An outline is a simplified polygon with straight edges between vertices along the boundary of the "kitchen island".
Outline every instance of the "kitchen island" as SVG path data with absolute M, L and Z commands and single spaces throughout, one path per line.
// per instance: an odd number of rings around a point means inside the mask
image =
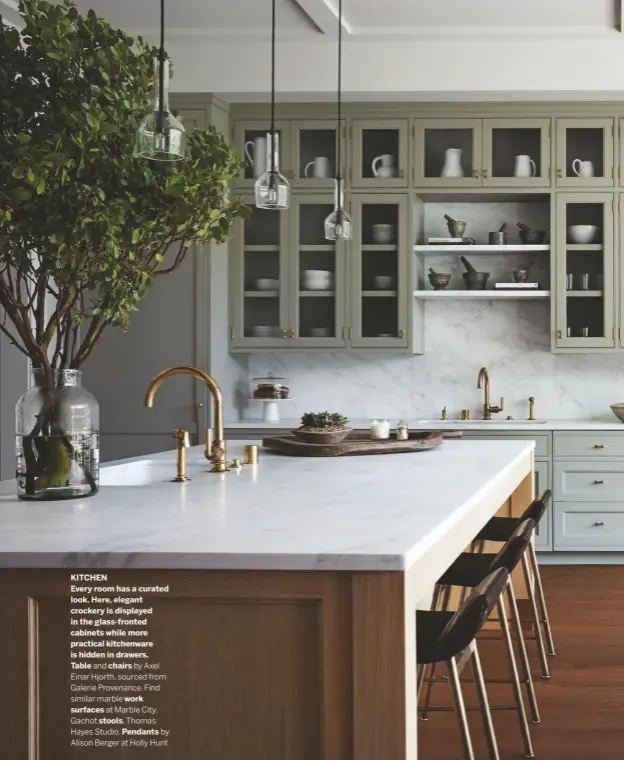
M 190 450 L 187 484 L 167 482 L 176 472 L 171 452 L 102 467 L 102 489 L 94 498 L 64 502 L 26 503 L 15 500 L 13 483 L 0 483 L 0 672 L 4 754 L 12 760 L 104 759 L 213 760 L 413 760 L 417 757 L 416 702 L 415 608 L 428 605 L 433 583 L 494 513 L 520 514 L 533 497 L 533 441 L 446 441 L 440 449 L 412 454 L 316 459 L 287 458 L 261 453 L 260 463 L 225 475 L 208 473 L 201 448 Z M 137 679 L 166 676 L 153 692 L 146 681 L 145 707 L 156 707 L 156 722 L 167 732 L 147 745 L 130 744 L 116 724 L 96 745 L 91 734 L 76 740 L 74 717 L 76 662 L 91 670 L 79 637 L 95 624 L 88 612 L 101 609 L 100 616 L 137 614 L 133 630 L 149 632 L 149 666 L 158 672 L 135 675 Z M 229 456 L 242 456 L 242 443 L 230 446 Z M 91 656 L 98 657 L 97 639 Z

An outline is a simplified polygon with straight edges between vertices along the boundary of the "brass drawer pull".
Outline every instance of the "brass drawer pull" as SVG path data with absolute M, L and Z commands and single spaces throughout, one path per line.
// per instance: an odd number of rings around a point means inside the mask
M 593 484 L 604 484 L 604 480 L 595 480 L 594 479 Z
M 600 527 L 605 526 L 605 522 L 603 521 L 597 521 L 592 524 L 596 527 Z
M 605 449 L 606 447 L 606 445 L 604 444 L 594 444 L 593 448 L 598 449 Z

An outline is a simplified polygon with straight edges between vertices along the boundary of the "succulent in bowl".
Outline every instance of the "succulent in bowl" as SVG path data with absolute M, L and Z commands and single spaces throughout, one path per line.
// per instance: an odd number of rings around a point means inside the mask
M 302 416 L 300 427 L 292 431 L 293 435 L 297 438 L 307 443 L 316 443 L 320 444 L 335 443 L 339 442 L 345 438 L 351 430 L 347 417 L 338 413 L 321 412 L 319 413 L 307 413 Z

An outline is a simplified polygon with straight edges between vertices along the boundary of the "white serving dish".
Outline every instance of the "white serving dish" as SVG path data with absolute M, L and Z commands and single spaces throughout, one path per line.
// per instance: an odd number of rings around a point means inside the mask
M 332 272 L 323 270 L 304 270 L 302 273 L 302 284 L 304 289 L 309 290 L 329 290 L 332 286 Z
M 273 326 L 255 325 L 251 327 L 252 337 L 274 337 L 277 333 L 279 327 Z
M 255 286 L 257 290 L 267 291 L 279 289 L 280 282 L 278 279 L 268 278 L 260 278 L 255 281 Z
M 372 238 L 374 243 L 379 244 L 389 244 L 393 242 L 394 238 L 394 227 L 390 224 L 377 224 L 372 226 Z
M 325 327 L 314 327 L 310 329 L 310 336 L 316 338 L 329 337 L 330 333 L 329 328 Z
M 390 276 L 382 276 L 381 275 L 373 277 L 373 282 L 376 289 L 381 290 L 389 290 L 393 289 L 395 281 L 394 277 Z
M 568 234 L 570 242 L 581 244 L 588 244 L 592 242 L 596 236 L 597 228 L 595 225 L 568 225 Z

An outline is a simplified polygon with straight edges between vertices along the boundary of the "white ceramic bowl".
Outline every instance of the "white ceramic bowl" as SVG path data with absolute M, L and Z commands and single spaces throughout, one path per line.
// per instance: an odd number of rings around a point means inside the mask
M 382 276 L 380 275 L 373 278 L 373 282 L 376 289 L 381 290 L 392 290 L 395 283 L 394 277 L 390 276 Z
M 273 326 L 259 325 L 255 325 L 251 327 L 252 337 L 272 337 L 276 335 L 277 328 Z
M 257 290 L 269 291 L 272 290 L 279 290 L 279 280 L 270 278 L 260 278 L 255 281 L 255 286 Z
M 570 225 L 568 228 L 568 234 L 570 242 L 581 244 L 588 244 L 592 242 L 596 236 L 597 228 L 595 225 Z
M 323 270 L 304 270 L 302 274 L 302 280 L 303 288 L 307 290 L 330 290 L 332 286 L 332 272 Z
M 311 327 L 310 330 L 310 336 L 317 338 L 329 337 L 329 332 L 330 334 L 329 328 L 325 327 Z
M 394 236 L 394 227 L 390 224 L 377 224 L 372 226 L 372 238 L 374 243 L 381 244 L 388 244 L 393 242 Z

